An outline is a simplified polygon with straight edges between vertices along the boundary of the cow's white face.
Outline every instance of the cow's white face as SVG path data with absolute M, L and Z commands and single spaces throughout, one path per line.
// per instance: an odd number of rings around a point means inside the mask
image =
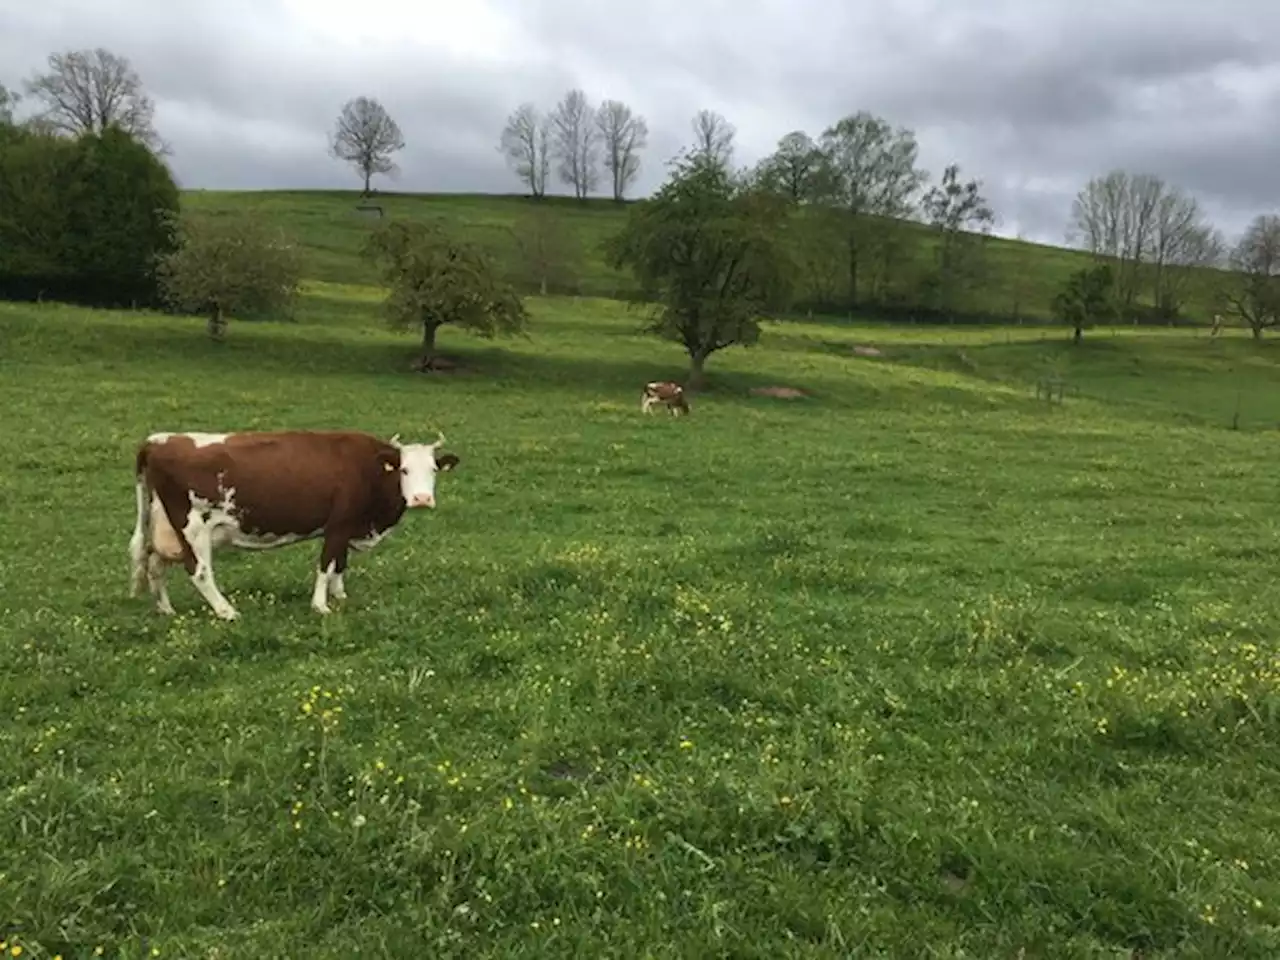
M 438 472 L 451 470 L 458 462 L 458 458 L 451 454 L 443 454 L 437 459 L 437 450 L 443 442 L 442 436 L 435 444 L 400 444 L 394 437 L 391 442 L 399 449 L 401 458 L 400 471 L 401 491 L 408 508 L 435 508 L 435 480 Z

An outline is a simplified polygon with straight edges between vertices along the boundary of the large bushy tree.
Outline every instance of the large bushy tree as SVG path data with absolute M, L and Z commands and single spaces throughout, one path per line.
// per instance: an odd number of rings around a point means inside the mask
M 671 176 L 652 199 L 631 209 L 626 225 L 607 245 L 607 256 L 614 267 L 631 269 L 644 293 L 656 304 L 648 330 L 682 344 L 690 359 L 690 387 L 695 389 L 703 382 L 706 360 L 715 352 L 734 345 L 751 345 L 758 341 L 760 314 L 787 303 L 795 272 L 788 244 L 789 203 L 776 194 L 730 172 L 719 155 L 700 151 L 677 159 Z
M 37 130 L 16 128 L 0 140 L 0 295 L 16 297 L 34 296 L 77 300 L 105 306 L 153 301 L 157 295 L 155 257 L 172 249 L 174 240 L 168 220 L 179 208 L 179 191 L 166 165 L 147 145 L 118 127 L 109 125 L 102 132 L 82 134 L 76 139 Z

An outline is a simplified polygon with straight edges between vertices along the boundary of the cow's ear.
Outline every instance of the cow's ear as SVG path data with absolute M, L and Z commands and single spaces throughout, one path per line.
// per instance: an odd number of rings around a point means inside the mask
M 451 470 L 459 464 L 460 458 L 453 454 L 447 453 L 436 457 L 437 469 L 443 472 Z
M 399 469 L 400 456 L 399 451 L 380 451 L 376 456 L 382 472 L 389 473 L 394 472 Z

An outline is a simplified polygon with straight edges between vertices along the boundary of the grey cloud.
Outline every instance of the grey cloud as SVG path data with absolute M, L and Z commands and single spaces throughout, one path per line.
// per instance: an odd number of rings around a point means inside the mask
M 1086 4 L 1073 0 L 992 0 L 979 6 L 936 0 L 885 0 L 875 5 L 829 0 L 760 0 L 748 6 L 723 0 L 640 0 L 625 9 L 588 0 L 476 0 L 460 14 L 431 14 L 393 0 L 366 0 L 364 10 L 317 2 L 314 11 L 333 10 L 333 29 L 317 33 L 290 12 L 307 7 L 293 0 L 231 0 L 226 3 L 48 0 L 38 5 L 0 6 L 0 82 L 15 87 L 56 50 L 102 45 L 131 58 L 157 103 L 157 126 L 176 151 L 171 162 L 183 185 L 216 187 L 353 186 L 354 175 L 326 154 L 326 138 L 342 102 L 361 93 L 381 98 L 405 133 L 399 189 L 517 191 L 495 144 L 507 113 L 525 99 L 549 109 L 568 88 L 580 85 L 592 98 L 621 98 L 647 117 L 651 132 L 637 193 L 648 193 L 666 176 L 666 161 L 691 139 L 690 120 L 700 107 L 716 108 L 738 127 L 738 162 L 754 162 L 793 128 L 816 134 L 847 113 L 866 108 L 918 133 L 922 163 L 936 175 L 952 160 L 983 181 L 1001 216 L 999 232 L 1061 243 L 1073 194 L 1090 177 L 1114 167 L 1155 172 L 1196 193 L 1232 235 L 1254 214 L 1274 208 L 1280 139 L 1272 121 L 1280 104 L 1280 59 L 1263 40 L 1280 29 L 1280 6 L 1260 0 L 1221 0 L 1215 6 L 1189 0 L 1118 0 Z M 475 59 L 425 42 L 450 33 L 479 51 Z M 487 10 L 500 17 L 467 36 L 451 23 Z M 373 40 L 363 46 L 350 39 L 364 23 Z M 489 48 L 511 54 L 505 62 L 485 55 Z

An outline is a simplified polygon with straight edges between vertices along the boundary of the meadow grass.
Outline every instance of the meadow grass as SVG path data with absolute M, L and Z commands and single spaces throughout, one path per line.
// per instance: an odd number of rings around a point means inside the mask
M 521 217 L 535 209 L 546 209 L 576 250 L 576 294 L 606 297 L 630 296 L 636 287 L 629 274 L 615 270 L 604 261 L 603 243 L 624 225 L 628 206 L 595 197 L 583 202 L 568 197 L 549 197 L 537 202 L 515 195 L 388 193 L 374 196 L 387 218 L 437 218 L 484 246 L 513 279 L 528 286 L 527 268 L 521 265 L 515 230 Z M 356 255 L 366 235 L 377 222 L 357 212 L 358 191 L 196 191 L 182 193 L 183 208 L 213 214 L 250 211 L 279 225 L 301 246 L 307 278 L 355 284 L 373 283 L 376 278 L 373 266 Z M 1013 316 L 1034 322 L 1052 318 L 1051 301 L 1073 272 L 1093 263 L 1089 256 L 1078 250 L 992 236 L 987 247 L 986 272 L 970 309 L 996 317 Z M 896 283 L 917 287 L 934 264 L 936 237 L 922 224 L 904 223 L 907 241 L 895 267 Z M 1215 309 L 1206 271 L 1197 271 L 1190 282 L 1184 314 L 1194 322 L 1207 325 Z M 844 289 L 842 275 L 829 284 L 831 296 Z M 1146 304 L 1150 299 L 1145 290 L 1138 300 Z M 802 282 L 800 296 L 812 296 Z M 838 256 L 831 266 L 842 269 Z
M 684 371 L 678 348 L 636 335 L 637 315 L 605 300 L 535 300 L 529 340 L 481 342 L 446 329 L 440 345 L 464 364 L 456 375 L 410 374 L 415 338 L 382 330 L 368 288 L 312 283 L 295 323 L 233 324 L 226 343 L 209 342 L 198 319 L 0 303 L 0 404 L 4 407 L 0 579 L 0 938 L 25 957 L 432 957 L 1275 957 L 1280 949 L 1280 668 L 1275 641 L 1278 490 L 1270 470 L 1280 410 L 1280 367 L 1274 344 L 1162 331 L 1094 331 L 1075 349 L 1061 331 L 771 323 L 759 348 L 716 354 L 688 419 L 639 414 L 640 383 Z M 441 480 L 434 514 L 410 517 L 381 547 L 352 561 L 346 602 L 328 619 L 308 608 L 315 544 L 256 555 L 218 554 L 217 575 L 243 620 L 217 623 L 180 571 L 170 578 L 176 619 L 127 594 L 133 449 L 150 430 L 345 426 L 429 438 L 442 428 L 462 464 Z M 1048 372 L 1070 385 L 1063 404 L 1037 401 L 1033 384 Z M 800 386 L 798 402 L 755 397 L 751 386 Z M 856 343 L 875 343 L 883 358 L 852 356 Z

